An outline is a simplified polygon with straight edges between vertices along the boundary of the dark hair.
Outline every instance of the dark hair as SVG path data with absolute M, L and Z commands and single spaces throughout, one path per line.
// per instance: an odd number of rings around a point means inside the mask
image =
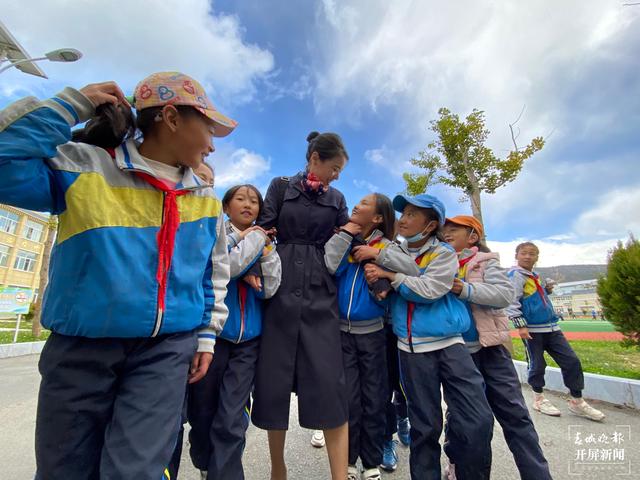
M 135 135 L 136 127 L 135 119 L 130 107 L 122 104 L 116 105 L 109 103 L 100 105 L 96 108 L 95 115 L 85 124 L 84 128 L 72 131 L 72 141 L 80 143 L 85 143 L 94 145 L 104 148 L 116 148 L 125 140 L 131 138 Z
M 84 128 L 72 131 L 72 141 L 94 145 L 103 148 L 115 148 L 125 141 L 135 137 L 138 130 L 143 138 L 150 133 L 154 127 L 156 117 L 162 110 L 162 106 L 147 108 L 139 111 L 135 117 L 130 107 L 123 104 L 115 105 L 108 103 L 96 107 L 95 115 L 87 122 Z M 179 105 L 175 107 L 181 115 L 202 115 L 194 107 Z
M 320 159 L 323 162 L 331 159 L 337 156 L 343 156 L 347 161 L 349 157 L 342 140 L 338 134 L 332 133 L 323 133 L 321 134 L 316 131 L 312 131 L 307 137 L 308 147 L 306 157 L 307 161 L 309 161 L 313 152 L 317 152 Z
M 385 238 L 392 240 L 395 238 L 395 212 L 391 200 L 386 195 L 379 193 L 373 193 L 376 201 L 375 208 L 375 213 L 382 216 L 382 221 L 378 227 L 382 232 Z
M 539 254 L 539 248 L 533 243 L 528 241 L 526 242 L 520 243 L 516 248 L 516 255 L 522 248 L 529 247 L 533 247 Z
M 224 195 L 222 201 L 223 207 L 227 207 L 240 188 L 246 188 L 251 190 L 256 193 L 258 198 L 259 206 L 258 216 L 262 211 L 264 201 L 262 195 L 258 189 L 254 186 L 250 184 L 241 184 L 231 187 Z

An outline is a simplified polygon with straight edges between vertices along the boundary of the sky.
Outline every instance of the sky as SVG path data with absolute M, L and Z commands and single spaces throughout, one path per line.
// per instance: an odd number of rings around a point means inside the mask
M 485 225 L 490 247 L 501 254 L 503 266 L 512 264 L 515 244 L 525 240 L 535 241 L 541 248 L 540 266 L 605 263 L 608 250 L 631 233 L 640 234 L 640 6 L 623 6 L 623 1 L 579 0 L 522 2 L 462 0 L 458 1 L 304 0 L 299 1 L 113 0 L 109 2 L 56 0 L 0 1 L 0 19 L 33 57 L 60 47 L 78 48 L 85 56 L 75 64 L 40 63 L 50 79 L 45 80 L 11 69 L 0 77 L 0 108 L 28 94 L 47 99 L 66 86 L 80 88 L 87 84 L 113 79 L 129 94 L 139 80 L 156 71 L 182 71 L 203 83 L 216 107 L 240 123 L 231 136 L 216 141 L 216 152 L 207 159 L 215 166 L 218 194 L 237 183 L 253 183 L 264 192 L 272 177 L 293 175 L 305 167 L 306 137 L 310 131 L 334 131 L 342 136 L 351 159 L 335 186 L 344 193 L 350 207 L 374 190 L 392 197 L 406 189 L 401 174 L 412 169 L 408 161 L 435 138 L 428 126 L 443 106 L 464 117 L 475 108 L 484 110 L 490 134 L 487 142 L 498 156 L 505 156 L 512 147 L 509 126 L 520 114 L 518 143 L 525 144 L 538 135 L 546 138 L 546 147 L 527 161 L 517 180 L 482 199 Z M 461 191 L 436 185 L 428 191 L 445 201 L 448 215 L 470 214 L 470 204 L 461 201 Z

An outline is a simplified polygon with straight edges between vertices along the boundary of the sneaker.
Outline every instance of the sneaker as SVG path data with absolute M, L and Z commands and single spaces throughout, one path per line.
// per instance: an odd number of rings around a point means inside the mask
M 561 412 L 547 399 L 541 394 L 535 394 L 534 397 L 533 409 L 543 414 L 551 416 L 560 416 Z
M 581 398 L 582 399 L 573 399 L 568 402 L 568 408 L 570 412 L 578 416 L 584 417 L 594 421 L 600 422 L 605 418 L 605 414 L 589 405 L 585 400 Z
M 378 468 L 372 468 L 364 471 L 362 475 L 362 479 L 365 480 L 381 480 L 381 474 Z
M 348 467 L 347 480 L 360 480 L 360 472 L 358 468 L 354 465 L 349 465 Z
M 398 459 L 396 451 L 396 447 L 398 443 L 396 440 L 389 440 L 385 442 L 383 448 L 383 460 L 381 465 L 380 465 L 383 470 L 390 471 L 395 471 L 397 467 L 397 461 Z
M 397 434 L 400 441 L 404 446 L 410 446 L 411 439 L 410 434 L 410 424 L 408 418 L 402 418 L 398 420 L 397 429 Z
M 322 430 L 315 430 L 312 436 L 311 441 L 311 445 L 317 448 L 321 448 L 325 446 L 325 440 L 324 435 Z
M 455 469 L 455 465 L 450 463 L 448 459 L 447 460 L 447 465 L 445 466 L 444 475 L 444 479 L 447 480 L 457 480 L 456 478 Z

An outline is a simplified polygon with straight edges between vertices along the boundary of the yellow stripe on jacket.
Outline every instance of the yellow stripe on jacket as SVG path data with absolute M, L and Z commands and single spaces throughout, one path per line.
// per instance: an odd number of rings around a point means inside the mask
M 131 187 L 112 187 L 100 173 L 81 173 L 65 193 L 66 209 L 59 217 L 59 230 L 57 240 L 58 245 L 74 236 L 93 229 L 108 227 L 160 227 L 162 221 L 163 193 L 154 189 L 143 189 Z M 196 221 L 201 218 L 218 216 L 222 210 L 221 203 L 217 198 L 192 195 L 185 195 L 177 199 L 181 223 Z

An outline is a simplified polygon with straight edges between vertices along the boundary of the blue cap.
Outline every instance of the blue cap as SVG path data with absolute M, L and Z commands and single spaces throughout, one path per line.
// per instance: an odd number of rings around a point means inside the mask
M 440 225 L 444 225 L 446 216 L 445 213 L 445 206 L 439 199 L 434 196 L 427 194 L 422 194 L 413 197 L 404 195 L 397 195 L 393 200 L 393 206 L 395 210 L 402 213 L 408 203 L 420 208 L 428 208 L 432 209 L 437 213 Z

